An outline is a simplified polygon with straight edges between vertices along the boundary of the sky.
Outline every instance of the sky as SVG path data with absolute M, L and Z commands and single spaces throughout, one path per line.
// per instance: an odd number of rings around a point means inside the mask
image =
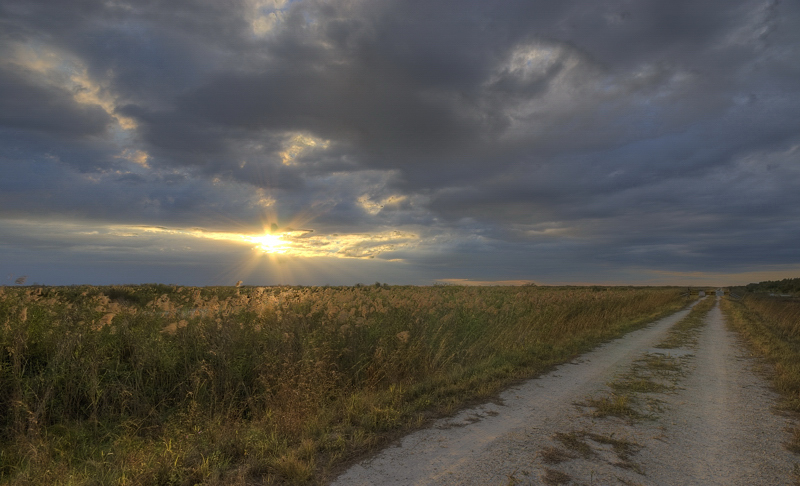
M 510 1 L 212 0 L 4 0 L 0 5 L 0 284 L 12 285 L 17 278 L 45 285 L 153 283 L 189 285 L 347 285 L 380 282 L 395 284 L 511 284 L 730 285 L 800 276 L 800 2 L 721 0 Z

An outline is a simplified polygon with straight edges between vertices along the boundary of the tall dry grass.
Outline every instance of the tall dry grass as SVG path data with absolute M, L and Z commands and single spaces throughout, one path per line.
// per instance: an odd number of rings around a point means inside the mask
M 302 288 L 298 287 L 236 288 L 197 288 L 151 285 L 117 287 L 0 288 L 0 480 L 10 484 L 246 484 L 256 481 L 299 484 L 323 481 L 338 464 L 383 444 L 402 431 L 418 426 L 433 414 L 448 413 L 470 400 L 488 398 L 513 380 L 531 376 L 685 304 L 677 288 L 421 287 Z

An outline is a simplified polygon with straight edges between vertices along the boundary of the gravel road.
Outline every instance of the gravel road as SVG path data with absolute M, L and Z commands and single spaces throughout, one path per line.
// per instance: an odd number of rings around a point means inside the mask
M 779 415 L 773 409 L 778 399 L 754 368 L 755 364 L 725 325 L 719 307 L 714 306 L 692 349 L 673 350 L 681 369 L 666 380 L 674 384 L 666 391 L 639 394 L 635 408 L 648 416 L 634 421 L 629 417 L 598 417 L 586 403 L 592 397 L 611 396 L 607 383 L 637 368 L 666 336 L 671 327 L 689 313 L 686 309 L 599 347 L 576 360 L 501 393 L 500 403 L 489 403 L 462 411 L 456 416 L 436 421 L 432 427 L 413 433 L 369 459 L 351 467 L 331 484 L 339 486 L 366 485 L 610 484 L 645 485 L 771 485 L 794 484 L 792 476 L 799 460 L 780 445 L 788 439 L 787 427 L 793 418 Z
M 793 485 L 792 472 L 799 459 L 781 447 L 783 442 L 788 442 L 789 436 L 786 430 L 793 418 L 775 413 L 778 396 L 767 384 L 762 373 L 755 371 L 760 363 L 750 357 L 735 333 L 727 329 L 719 306 L 714 306 L 707 318 L 707 323 L 698 339 L 697 354 L 679 393 L 669 396 L 668 411 L 662 421 L 666 440 L 653 442 L 643 449 L 640 458 L 647 472 L 648 484 L 717 485 Z

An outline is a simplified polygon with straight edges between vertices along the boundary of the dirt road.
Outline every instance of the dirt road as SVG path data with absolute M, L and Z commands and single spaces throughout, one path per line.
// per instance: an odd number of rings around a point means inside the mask
M 777 398 L 753 367 L 755 363 L 726 328 L 720 310 L 715 305 L 694 341 L 677 350 L 653 349 L 667 337 L 670 329 L 690 312 L 686 309 L 598 348 L 575 361 L 501 394 L 501 404 L 491 403 L 463 411 L 455 417 L 440 420 L 430 428 L 416 432 L 372 458 L 348 469 L 333 485 L 450 485 L 523 484 L 771 485 L 794 484 L 792 475 L 798 459 L 782 448 L 790 418 L 773 412 Z M 638 392 L 619 392 L 619 383 L 641 388 Z M 598 413 L 603 404 L 610 407 L 611 415 Z M 614 380 L 617 384 L 613 390 L 607 385 Z
M 642 452 L 640 460 L 646 465 L 647 477 L 652 484 L 670 484 L 677 476 L 681 485 L 771 485 L 792 484 L 793 466 L 799 462 L 780 445 L 789 439 L 786 431 L 790 418 L 777 414 L 773 409 L 779 398 L 767 385 L 762 375 L 752 369 L 758 366 L 739 342 L 738 337 L 727 329 L 720 308 L 716 305 L 710 312 L 697 344 L 697 353 L 679 393 L 668 397 L 668 411 L 661 420 L 666 440 L 649 444 Z

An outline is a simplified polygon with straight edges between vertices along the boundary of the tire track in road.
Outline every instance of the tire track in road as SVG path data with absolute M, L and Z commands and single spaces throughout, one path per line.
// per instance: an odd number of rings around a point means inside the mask
M 681 384 L 683 388 L 673 399 L 663 419 L 665 439 L 643 449 L 640 459 L 646 472 L 649 484 L 716 485 L 794 485 L 792 475 L 798 459 L 781 445 L 788 440 L 787 428 L 793 418 L 775 412 L 774 408 L 779 398 L 760 374 L 754 371 L 757 361 L 751 357 L 734 332 L 727 329 L 720 307 L 716 305 L 709 313 L 697 344 L 697 352 L 691 372 Z

